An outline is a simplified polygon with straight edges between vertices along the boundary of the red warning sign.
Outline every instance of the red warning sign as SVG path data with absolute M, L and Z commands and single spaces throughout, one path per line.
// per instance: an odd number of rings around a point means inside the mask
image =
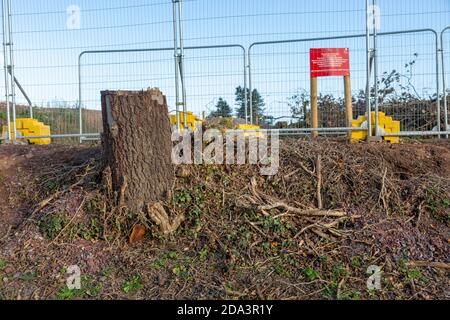
M 311 77 L 341 76 L 350 76 L 350 67 L 349 48 L 311 48 L 310 51 L 310 61 Z

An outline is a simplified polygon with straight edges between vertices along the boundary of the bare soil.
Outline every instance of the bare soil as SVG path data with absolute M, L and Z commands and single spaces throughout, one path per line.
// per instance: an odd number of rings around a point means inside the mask
M 323 140 L 315 142 L 291 139 L 282 142 L 281 166 L 277 175 L 270 178 L 260 176 L 258 166 L 185 166 L 177 169 L 178 176 L 172 191 L 172 199 L 163 205 L 172 216 L 183 213 L 187 219 L 172 237 L 161 236 L 156 226 L 151 225 L 143 241 L 130 245 L 128 238 L 134 223 L 145 223 L 140 216 L 121 216 L 119 210 L 111 205 L 105 195 L 98 163 L 102 155 L 99 148 L 58 146 L 0 146 L 0 298 L 8 299 L 450 299 L 450 144 L 446 142 L 406 142 L 400 145 L 374 144 L 349 145 L 339 141 Z M 67 268 L 73 265 L 80 266 L 82 277 L 82 290 L 66 289 Z M 381 267 L 381 290 L 368 290 L 367 285 L 369 265 Z M 343 212 L 343 216 L 310 216 L 302 213 L 317 209 L 319 193 L 322 200 L 324 212 Z M 315 166 L 317 155 L 321 156 L 321 193 L 317 192 L 318 173 Z

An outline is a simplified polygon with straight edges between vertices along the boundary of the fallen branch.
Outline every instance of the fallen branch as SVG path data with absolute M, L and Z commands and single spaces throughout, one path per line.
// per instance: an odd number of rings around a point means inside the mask
M 343 217 L 347 216 L 347 213 L 342 211 L 334 210 L 324 210 L 316 209 L 304 210 L 292 207 L 284 203 L 280 202 L 277 203 L 265 206 L 261 206 L 257 208 L 262 211 L 266 211 L 274 209 L 281 208 L 293 213 L 304 216 L 310 216 L 315 217 L 313 216 L 330 217 Z

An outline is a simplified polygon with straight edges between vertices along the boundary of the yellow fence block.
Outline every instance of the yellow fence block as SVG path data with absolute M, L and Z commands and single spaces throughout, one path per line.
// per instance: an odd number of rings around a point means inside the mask
M 21 135 L 17 138 L 28 136 L 51 136 L 51 131 L 50 126 L 47 126 L 40 122 L 35 119 L 27 118 L 20 118 L 16 120 L 16 128 L 19 134 Z M 45 145 L 51 144 L 51 138 L 28 138 L 27 140 L 30 144 L 34 144 Z M 14 123 L 11 123 L 11 130 L 10 137 L 14 140 L 14 132 L 13 127 Z M 7 130 L 7 126 L 5 124 L 2 128 L 2 137 L 6 134 Z
M 399 121 L 394 121 L 392 117 L 387 116 L 382 112 L 378 112 L 378 124 L 379 128 L 383 129 L 385 133 L 395 134 L 401 132 L 401 126 Z M 356 142 L 367 139 L 367 132 L 352 132 L 352 142 Z M 368 119 L 367 114 L 359 117 L 357 120 L 352 120 L 352 127 L 356 128 L 361 127 L 364 122 L 367 122 Z M 383 140 L 392 143 L 399 143 L 401 138 L 397 137 L 384 137 Z M 376 126 L 375 125 L 375 112 L 372 112 L 370 121 L 371 121 L 372 127 Z M 373 132 L 375 136 L 375 128 L 372 128 Z
M 198 126 L 202 126 L 202 120 L 196 116 L 191 112 L 186 112 L 186 121 L 187 127 L 193 131 L 196 131 Z M 180 124 L 180 128 L 184 130 L 184 114 L 183 112 L 179 112 Z M 177 123 L 176 115 L 170 115 L 170 121 L 173 126 Z

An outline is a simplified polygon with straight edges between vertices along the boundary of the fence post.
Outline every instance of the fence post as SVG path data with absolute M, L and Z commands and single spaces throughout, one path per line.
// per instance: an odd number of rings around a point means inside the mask
M 245 120 L 245 124 L 248 124 L 248 98 L 247 79 L 247 67 L 250 67 L 248 66 L 247 65 L 247 59 L 245 49 L 244 50 L 244 98 Z
M 367 120 L 368 137 L 369 141 L 372 135 L 371 114 L 371 107 L 370 96 L 371 98 L 370 89 L 371 67 L 370 68 L 371 53 L 370 42 L 369 19 L 369 0 L 366 0 L 366 70 L 367 74 L 366 75 L 367 79 L 366 88 L 366 107 L 368 122 Z
M 253 100 L 252 93 L 253 88 L 252 87 L 252 75 L 251 56 L 251 51 L 253 47 L 254 44 L 251 44 L 248 50 L 248 64 L 249 68 L 248 72 L 249 82 L 249 107 L 248 105 L 250 116 L 250 124 L 253 124 L 252 109 Z
M 440 92 L 439 65 L 439 57 L 440 53 L 439 40 L 438 34 L 437 32 L 433 30 L 434 35 L 435 33 L 436 45 L 436 84 L 437 96 L 436 100 L 437 106 L 437 128 L 438 132 L 441 132 L 441 107 Z M 441 138 L 441 134 L 439 134 L 438 136 L 439 140 Z
M 445 63 L 444 35 L 447 30 L 450 30 L 450 26 L 445 28 L 444 28 L 441 33 L 441 59 L 442 59 L 441 63 L 442 67 L 442 75 L 443 81 L 442 79 L 443 86 L 443 90 L 444 98 L 443 96 L 444 108 L 444 116 L 445 124 L 444 122 L 445 130 L 447 133 L 449 131 L 448 124 L 448 112 L 447 99 L 446 84 Z M 446 138 L 448 139 L 450 135 L 446 134 Z
M 13 40 L 12 29 L 12 19 L 11 0 L 7 0 L 8 31 L 9 39 L 8 45 L 9 47 L 9 71 L 11 76 L 10 80 L 11 88 L 12 112 L 13 130 L 13 143 L 15 143 L 17 138 L 17 134 L 16 111 L 16 103 L 15 86 L 14 77 L 15 79 L 14 62 Z
M 352 128 L 353 116 L 352 95 L 351 90 L 351 80 L 350 76 L 344 76 L 344 84 L 345 96 L 346 116 L 346 125 L 348 128 Z M 348 137 L 349 141 L 351 141 L 352 131 L 348 131 Z
M 378 51 L 377 53 L 378 47 L 378 41 L 376 17 L 376 2 L 377 1 L 373 0 L 372 13 L 373 11 L 373 53 L 374 75 L 374 91 L 375 123 L 375 136 L 379 138 L 379 116 L 378 111 L 379 113 L 378 90 Z
M 5 87 L 6 112 L 7 130 L 7 141 L 11 141 L 11 125 L 10 127 L 11 120 L 10 116 L 9 91 L 9 74 L 8 70 L 9 66 L 8 64 L 7 45 L 7 37 L 6 33 L 7 25 L 7 16 L 5 2 L 7 0 L 2 0 L 2 5 L 3 39 L 3 45 L 4 65 Z
M 318 126 L 318 81 L 317 77 L 312 76 L 311 79 L 311 103 L 312 123 L 312 128 L 317 130 Z M 318 136 L 318 131 L 312 131 L 312 138 L 317 138 Z

